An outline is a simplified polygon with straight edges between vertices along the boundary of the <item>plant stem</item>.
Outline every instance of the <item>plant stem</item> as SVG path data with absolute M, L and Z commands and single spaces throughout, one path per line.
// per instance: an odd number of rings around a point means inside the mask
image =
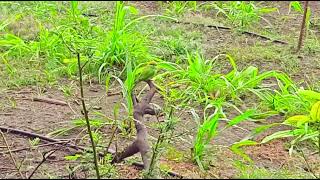
M 106 151 L 107 153 L 112 143 L 115 136 L 115 132 L 116 132 L 118 128 L 116 123 L 116 119 L 115 122 L 113 126 L 114 126 L 113 129 L 111 138 L 108 145 L 106 149 Z
M 80 55 L 81 54 L 77 53 L 78 66 L 79 70 L 79 82 L 80 86 L 81 100 L 83 108 L 85 118 L 87 126 L 88 132 L 91 142 L 93 151 L 94 159 L 95 168 L 97 179 L 100 179 L 100 177 L 98 163 L 97 157 L 96 148 L 92 133 L 88 116 L 88 114 L 84 100 L 83 86 L 82 75 L 82 68 L 80 62 Z
M 11 159 L 15 167 L 19 173 L 20 176 L 23 180 L 24 177 L 21 172 L 17 165 L 12 153 L 5 137 L 5 136 L 1 130 L 0 131 L 0 132 L 7 148 L 10 154 Z
M 48 153 L 47 157 L 44 153 L 43 158 L 42 160 L 32 172 L 28 177 L 27 179 L 31 179 L 31 178 L 34 174 L 39 168 L 47 159 L 49 157 L 59 149 L 55 149 L 46 153 Z
M 309 172 L 317 179 L 319 179 L 319 178 L 315 173 L 313 169 L 311 167 L 302 149 L 299 149 L 299 151 L 300 151 L 305 162 Z
M 304 31 L 306 25 L 305 20 L 306 22 L 306 16 L 308 8 L 308 1 L 305 1 L 304 6 L 304 12 L 302 21 L 300 33 L 299 38 L 297 50 L 298 53 L 300 50 L 302 45 L 302 41 L 305 33 L 305 29 Z

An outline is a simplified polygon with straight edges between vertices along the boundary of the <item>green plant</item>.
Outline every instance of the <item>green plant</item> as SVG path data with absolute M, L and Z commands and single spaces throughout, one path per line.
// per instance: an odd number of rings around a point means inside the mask
M 69 97 L 71 96 L 74 90 L 74 88 L 73 84 L 69 85 L 65 85 L 59 86 L 59 90 L 61 90 L 63 92 L 64 96 Z
M 292 9 L 297 12 L 301 14 L 303 14 L 303 9 L 301 3 L 298 1 L 292 1 L 291 3 L 290 1 L 288 15 L 291 11 L 291 9 Z M 306 26 L 306 32 L 308 32 L 311 22 L 311 11 L 310 7 L 307 7 L 306 18 L 306 22 L 305 20 Z
M 38 138 L 36 138 L 32 140 L 29 139 L 29 142 L 32 148 L 35 148 L 38 144 L 39 146 L 40 140 L 39 138 Z
M 167 66 L 168 74 L 174 74 L 169 78 L 173 80 L 174 84 L 168 83 L 170 88 L 169 98 L 172 98 L 182 106 L 189 106 L 196 102 L 205 106 L 203 121 L 197 120 L 198 128 L 192 151 L 193 155 L 192 159 L 197 162 L 201 169 L 204 169 L 202 162 L 205 151 L 207 147 L 218 132 L 216 128 L 219 120 L 225 120 L 229 121 L 228 125 L 224 127 L 221 131 L 238 124 L 245 120 L 251 119 L 263 115 L 258 113 L 253 109 L 249 109 L 242 113 L 235 105 L 238 100 L 242 104 L 241 96 L 253 92 L 263 101 L 267 101 L 271 104 L 277 107 L 276 110 L 280 111 L 283 106 L 284 98 L 280 99 L 276 105 L 275 100 L 278 94 L 281 97 L 288 95 L 288 97 L 297 97 L 291 94 L 296 88 L 293 82 L 286 74 L 275 71 L 269 71 L 259 74 L 258 68 L 250 66 L 241 71 L 239 71 L 234 59 L 228 55 L 226 56 L 234 69 L 225 74 L 214 73 L 214 61 L 205 60 L 198 52 L 192 55 L 188 54 L 188 66 L 185 68 L 177 66 Z M 263 80 L 274 78 L 278 81 L 279 92 L 278 92 L 262 86 Z M 292 107 L 289 111 L 291 112 L 298 108 L 305 110 L 306 106 L 303 100 L 297 101 L 297 103 L 292 103 L 296 98 L 288 102 L 285 108 Z M 240 147 L 246 145 L 252 145 L 256 143 L 247 141 L 236 144 L 232 147 L 235 153 L 242 155 Z M 224 109 L 232 107 L 241 114 L 231 119 L 225 114 Z M 215 107 L 214 113 L 207 115 L 207 109 Z M 264 112 L 266 116 L 277 113 L 278 112 Z M 184 87 L 182 91 L 174 88 L 177 87 Z M 298 103 L 302 106 L 293 107 Z M 215 59 L 219 57 L 218 55 Z
M 285 130 L 279 131 L 265 137 L 260 143 L 263 144 L 275 139 L 291 137 L 295 138 L 290 142 L 290 147 L 289 152 L 291 156 L 295 147 L 297 143 L 305 141 L 311 141 L 318 147 L 320 152 L 319 144 L 320 134 L 319 124 L 320 116 L 320 93 L 310 90 L 297 90 L 296 94 L 290 97 L 298 97 L 300 98 L 291 99 L 288 104 L 282 104 L 283 108 L 288 108 L 288 106 L 295 105 L 294 102 L 298 100 L 300 104 L 304 104 L 304 107 L 307 108 L 307 111 L 301 111 L 309 114 L 302 114 L 291 116 L 281 123 L 274 123 L 261 126 L 253 130 L 252 134 L 245 139 L 237 143 L 235 143 L 231 149 L 238 154 L 242 156 L 245 160 L 251 161 L 248 157 L 239 147 L 247 145 L 254 145 L 258 143 L 253 141 L 247 140 L 254 136 L 263 132 L 272 127 L 280 125 L 291 127 L 291 130 Z M 294 110 L 291 113 L 297 114 L 298 111 Z
M 158 128 L 160 132 L 159 136 L 155 144 L 153 145 L 150 166 L 147 172 L 145 172 L 144 177 L 147 178 L 154 178 L 158 176 L 159 172 L 157 172 L 158 165 L 159 159 L 164 151 L 164 148 L 166 144 L 168 144 L 171 138 L 174 131 L 176 125 L 179 119 L 173 116 L 173 108 L 172 106 L 170 110 L 166 115 L 166 119 L 164 123 L 159 124 Z
M 72 171 L 68 173 L 73 174 L 79 169 L 89 169 L 90 177 L 91 179 L 92 177 L 92 173 L 91 169 L 93 168 L 91 165 L 91 163 L 89 163 L 92 159 L 93 158 L 91 153 L 84 153 L 82 154 L 78 154 L 65 156 L 64 158 L 68 161 L 78 161 L 78 165 L 72 169 L 69 169 L 69 171 Z M 111 164 L 111 160 L 112 158 L 111 154 L 106 154 L 104 157 L 100 158 L 99 165 L 99 169 L 101 172 L 101 177 L 104 178 L 117 178 L 120 176 L 119 175 L 116 168 Z
M 237 1 L 234 1 L 230 2 L 222 3 L 218 4 L 214 3 L 213 5 L 218 11 L 217 15 L 221 13 L 227 17 L 231 22 L 233 24 L 238 27 L 245 28 L 252 25 L 253 24 L 259 22 L 261 18 L 262 19 L 269 23 L 269 22 L 261 16 L 264 14 L 269 13 L 277 10 L 277 8 L 263 8 L 256 6 L 253 2 Z
M 236 110 L 238 108 L 234 107 L 234 106 L 220 98 L 210 102 L 206 107 L 204 111 L 204 116 L 203 121 L 199 121 L 199 119 L 194 116 L 197 120 L 198 128 L 196 137 L 192 151 L 193 159 L 199 166 L 203 171 L 205 168 L 202 163 L 207 149 L 214 137 L 223 131 L 244 121 L 253 118 L 256 112 L 252 109 L 249 109 L 239 115 L 234 117 L 231 119 L 227 118 L 227 117 L 223 111 L 223 109 L 229 106 L 233 106 Z M 244 145 L 243 141 L 242 144 L 238 144 L 231 146 L 231 150 L 238 154 L 244 155 L 238 148 Z M 224 127 L 217 131 L 218 124 L 220 120 L 225 120 L 229 122 Z M 207 117 L 207 109 L 215 107 L 214 113 Z M 245 145 L 249 145 L 249 142 L 246 142 Z
M 218 121 L 220 117 L 221 104 L 217 106 L 214 113 L 208 117 L 206 117 L 206 112 L 203 113 L 205 114 L 203 122 L 204 123 L 198 122 L 198 130 L 195 142 L 194 141 L 194 146 L 192 150 L 192 157 L 193 161 L 197 163 L 202 170 L 205 170 L 201 161 L 203 158 L 204 152 L 206 148 L 212 139 L 217 135 L 217 131 L 216 130 L 218 125 Z M 210 107 L 213 107 L 209 105 L 205 109 L 205 111 Z
M 291 1 L 289 5 L 289 6 L 288 10 L 289 8 L 288 13 L 289 15 L 292 9 L 302 14 L 303 13 L 303 9 L 300 2 L 296 1 Z
M 181 16 L 182 15 L 189 11 L 197 11 L 197 1 L 175 1 L 167 3 L 166 9 L 165 13 L 171 15 Z
M 136 18 L 128 23 L 125 22 L 128 13 L 136 14 L 139 12 L 132 6 L 125 6 L 123 2 L 117 1 L 115 8 L 116 10 L 115 14 L 113 27 L 111 31 L 107 33 L 107 37 L 104 41 L 104 45 L 101 46 L 100 54 L 101 58 L 98 62 L 100 67 L 99 68 L 99 73 L 101 73 L 106 65 L 127 65 L 126 61 L 130 60 L 135 66 L 139 61 L 143 61 L 150 58 L 147 48 L 146 44 L 146 38 L 136 31 L 129 31 L 128 27 L 133 23 L 135 23 Z
M 320 130 L 319 126 L 320 120 L 320 100 L 319 102 L 320 93 L 312 92 L 312 94 L 317 94 L 316 98 L 318 98 L 318 101 L 312 105 L 310 112 L 308 115 L 298 115 L 292 116 L 285 120 L 282 124 L 288 126 L 292 127 L 292 130 L 286 130 L 277 132 L 264 138 L 261 142 L 262 143 L 266 143 L 274 139 L 280 138 L 291 137 L 295 137 L 291 142 L 291 146 L 289 151 L 290 155 L 292 154 L 295 144 L 302 141 L 311 140 L 315 143 L 315 145 L 319 147 L 319 153 L 320 151 L 320 143 L 319 145 L 320 137 Z M 311 97 L 310 92 L 309 90 L 308 92 L 309 98 Z M 301 91 L 304 92 L 306 91 Z
M 191 101 L 206 105 L 210 99 L 215 99 L 220 97 L 224 99 L 241 100 L 241 96 L 251 91 L 258 91 L 255 89 L 263 89 L 261 85 L 264 79 L 277 78 L 279 87 L 282 87 L 283 91 L 287 91 L 287 89 L 293 88 L 293 83 L 287 75 L 283 73 L 275 71 L 269 71 L 259 74 L 258 68 L 251 66 L 239 72 L 238 69 L 233 58 L 229 54 L 227 57 L 233 68 L 233 70 L 226 74 L 214 73 L 214 60 L 221 56 L 217 56 L 212 60 L 204 60 L 204 57 L 197 53 L 190 55 L 188 54 L 188 68 L 179 67 L 177 68 L 173 66 L 174 70 L 169 70 L 169 72 L 175 75 L 170 78 L 176 78 L 173 85 L 170 96 L 178 101 L 182 100 L 181 104 L 183 105 Z M 184 87 L 186 88 L 182 91 L 173 88 L 178 86 Z M 171 83 L 168 84 L 170 87 Z M 262 99 L 264 96 L 261 96 Z
M 113 27 L 111 31 L 107 35 L 105 40 L 104 38 L 104 43 L 99 47 L 98 52 L 96 56 L 100 57 L 96 64 L 99 66 L 99 78 L 105 70 L 105 66 L 110 65 L 110 66 L 115 65 L 119 66 L 126 70 L 125 66 L 130 64 L 133 68 L 141 63 L 147 62 L 154 58 L 149 52 L 147 44 L 148 40 L 148 36 L 142 35 L 138 30 L 131 28 L 135 25 L 140 21 L 147 18 L 156 17 L 160 17 L 168 19 L 175 20 L 175 19 L 166 16 L 158 15 L 148 15 L 137 18 L 130 21 L 126 23 L 126 17 L 129 12 L 136 15 L 138 13 L 137 9 L 132 6 L 125 6 L 123 2 L 117 1 L 116 4 L 116 10 Z M 121 75 L 123 71 L 119 74 Z M 130 61 L 130 63 L 127 62 Z

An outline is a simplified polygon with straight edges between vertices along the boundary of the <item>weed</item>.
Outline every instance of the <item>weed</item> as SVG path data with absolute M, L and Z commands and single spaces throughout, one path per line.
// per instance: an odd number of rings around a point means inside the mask
M 36 138 L 32 140 L 29 139 L 29 142 L 31 146 L 33 149 L 37 147 L 38 144 L 39 146 L 40 140 L 39 138 Z
M 63 92 L 64 96 L 68 97 L 72 96 L 73 90 L 74 92 L 74 88 L 73 84 L 69 85 L 65 85 L 59 86 L 59 88 L 57 89 L 59 89 Z
M 197 11 L 197 1 L 174 1 L 166 4 L 166 9 L 165 13 L 169 15 L 181 16 L 182 15 L 189 11 Z
M 164 151 L 165 144 L 169 143 L 174 131 L 176 125 L 179 120 L 179 119 L 173 116 L 173 107 L 171 107 L 170 112 L 166 113 L 167 120 L 158 127 L 158 128 L 160 131 L 160 133 L 156 143 L 153 146 L 152 151 L 152 155 L 150 164 L 150 168 L 149 168 L 147 173 L 146 171 L 145 177 L 157 177 L 159 173 L 158 171 L 157 173 L 157 168 L 159 160 L 159 159 Z
M 258 22 L 262 19 L 268 22 L 269 24 L 269 22 L 261 16 L 264 14 L 269 13 L 277 10 L 277 8 L 269 8 L 265 7 L 263 8 L 256 6 L 253 2 L 237 1 L 232 1 L 234 2 L 220 3 L 212 3 L 213 7 L 218 10 L 218 11 L 217 15 L 221 13 L 229 19 L 233 25 L 234 24 L 236 27 L 245 28 L 254 24 Z
M 291 126 L 293 130 L 286 130 L 277 132 L 271 135 L 264 138 L 261 143 L 265 143 L 277 138 L 291 137 L 295 137 L 291 142 L 291 146 L 289 152 L 291 156 L 292 153 L 296 143 L 303 141 L 310 140 L 314 142 L 318 147 L 320 147 L 319 143 L 320 129 L 318 128 L 318 124 L 320 120 L 320 93 L 308 90 L 300 90 L 299 93 L 300 95 L 305 97 L 305 98 L 309 99 L 309 101 L 305 101 L 306 106 L 310 108 L 310 104 L 312 104 L 311 108 L 308 110 L 310 111 L 308 115 L 297 115 L 290 117 L 283 122 L 282 124 L 284 125 Z
M 271 179 L 282 179 L 301 178 L 311 178 L 311 176 L 307 175 L 302 172 L 294 172 L 288 169 L 283 168 L 279 169 L 269 169 L 258 167 L 252 164 L 248 165 L 245 164 L 240 161 L 235 161 L 234 165 L 238 171 L 238 172 L 235 178 L 246 179 L 266 179 L 264 178 Z

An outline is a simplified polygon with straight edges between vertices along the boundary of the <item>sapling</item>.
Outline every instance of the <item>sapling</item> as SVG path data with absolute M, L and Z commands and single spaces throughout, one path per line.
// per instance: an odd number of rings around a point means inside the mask
M 173 117 L 173 107 L 171 107 L 170 111 L 164 123 L 160 124 L 159 128 L 160 132 L 160 133 L 157 140 L 152 149 L 152 155 L 149 169 L 148 170 L 144 175 L 145 178 L 156 178 L 158 174 L 158 172 L 156 172 L 157 168 L 157 163 L 160 156 L 161 156 L 164 143 L 168 142 L 172 137 L 172 133 L 175 127 L 176 122 L 177 124 L 177 119 Z
M 302 45 L 302 41 L 305 35 L 305 30 L 306 22 L 308 7 L 308 2 L 310 1 L 305 1 L 304 10 L 303 18 L 302 20 L 300 33 L 298 42 L 297 51 L 298 53 L 300 50 Z
M 85 118 L 88 131 L 89 136 L 90 138 L 93 151 L 94 160 L 96 175 L 97 179 L 100 179 L 100 176 L 98 162 L 96 150 L 96 147 L 90 125 L 88 114 L 84 100 L 83 84 L 82 77 L 82 71 L 85 65 L 81 66 L 80 59 L 80 55 L 81 54 L 77 53 L 78 66 L 79 70 L 79 83 L 80 85 L 81 101 L 83 109 L 84 116 Z

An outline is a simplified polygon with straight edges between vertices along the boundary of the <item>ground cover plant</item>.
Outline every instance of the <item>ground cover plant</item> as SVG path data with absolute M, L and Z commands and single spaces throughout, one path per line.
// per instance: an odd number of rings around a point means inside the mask
M 171 1 L 156 2 L 128 1 L 95 2 L 91 1 L 49 2 L 31 2 L 7 1 L 0 4 L 0 95 L 0 178 L 73 178 L 274 178 L 320 178 L 320 53 L 319 24 L 320 4 L 316 2 L 222 1 Z

